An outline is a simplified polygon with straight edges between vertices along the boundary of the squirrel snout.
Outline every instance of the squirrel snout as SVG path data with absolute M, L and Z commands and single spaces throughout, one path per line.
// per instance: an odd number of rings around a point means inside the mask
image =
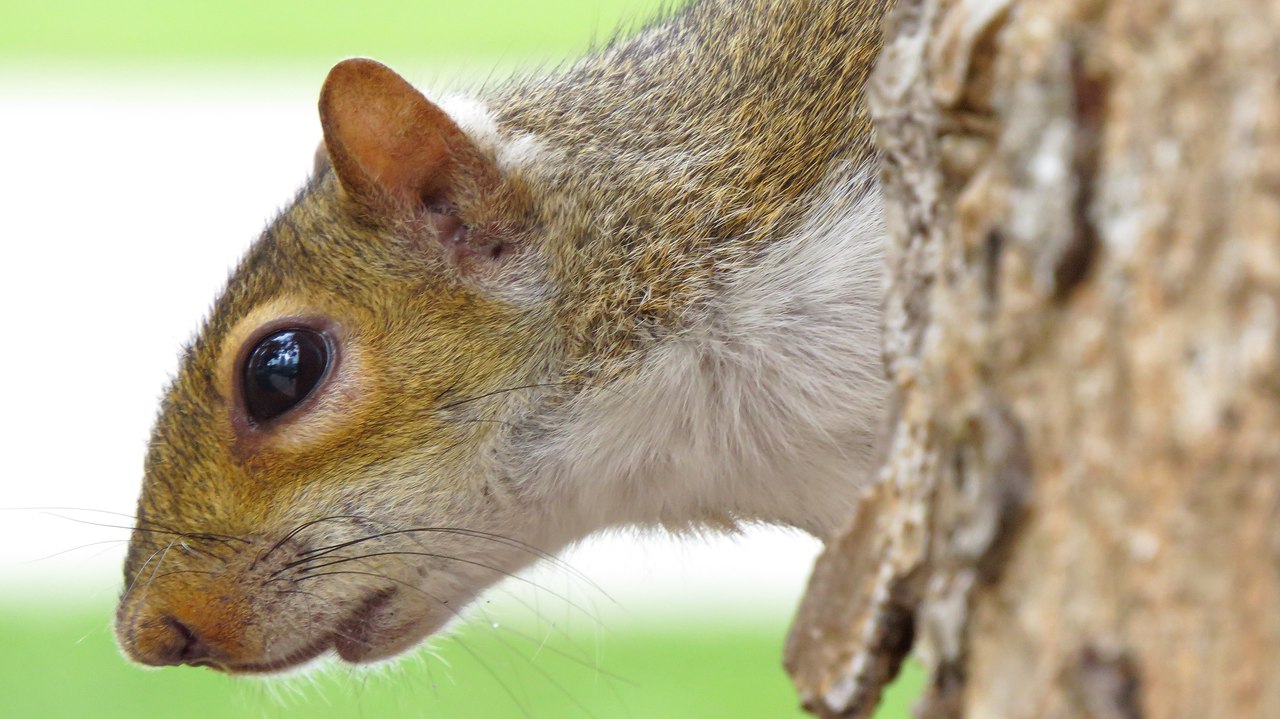
M 214 658 L 210 648 L 196 631 L 176 618 L 165 616 L 160 623 L 162 630 L 152 643 L 145 648 L 145 664 L 160 665 L 186 664 L 197 666 L 209 663 Z
M 262 661 L 263 642 L 258 634 L 243 629 L 249 610 L 246 600 L 231 588 L 209 588 L 176 581 L 166 584 L 155 584 L 138 593 L 125 595 L 118 609 L 116 631 L 119 644 L 125 654 L 136 663 L 152 666 L 192 665 L 208 667 L 224 671 L 234 671 L 241 665 Z
M 196 627 L 171 615 L 163 614 L 158 616 L 146 618 L 136 617 L 130 622 L 133 626 L 122 626 L 122 647 L 134 661 L 151 666 L 166 666 L 184 664 L 199 666 L 216 664 L 214 652 Z
M 183 583 L 174 583 L 168 586 L 151 586 L 149 591 L 124 596 L 118 610 L 116 631 L 119 645 L 128 658 L 138 663 L 151 666 L 192 665 L 234 674 L 259 674 L 276 672 L 306 663 L 333 647 L 333 627 L 324 618 L 305 613 L 308 609 L 279 604 L 255 606 L 253 598 L 232 587 L 204 587 Z M 292 627 L 292 620 L 305 621 L 305 628 Z

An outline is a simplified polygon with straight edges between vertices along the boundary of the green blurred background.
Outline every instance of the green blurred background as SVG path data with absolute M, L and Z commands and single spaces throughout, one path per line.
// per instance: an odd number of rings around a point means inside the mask
M 0 577 L 0 717 L 442 717 L 495 719 L 505 717 L 803 717 L 780 663 L 788 608 L 765 613 L 680 610 L 681 596 L 671 596 L 657 618 L 641 607 L 624 607 L 627 621 L 551 620 L 564 613 L 550 596 L 492 608 L 505 619 L 495 623 L 485 611 L 414 657 L 367 672 L 337 666 L 302 676 L 268 681 L 235 679 L 188 668 L 147 671 L 124 662 L 109 631 L 114 590 L 98 577 L 35 584 L 4 567 Z M 540 4 L 515 0 L 369 0 L 345 3 L 235 0 L 173 2 L 44 0 L 37 2 L 0 2 L 0 102 L 20 91 L 25 103 L 40 92 L 78 96 L 135 82 L 153 95 L 148 101 L 163 107 L 167 94 L 198 94 L 205 83 L 273 88 L 263 77 L 318 79 L 333 61 L 351 55 L 373 56 L 401 69 L 410 79 L 463 86 L 552 65 L 575 56 L 615 30 L 650 18 L 663 4 L 652 0 L 560 0 Z M 922 679 L 910 670 L 886 700 L 880 719 L 902 718 Z M 0 135 L 12 136 L 0 106 Z M 0 494 L 0 507 L 23 504 Z M 275 200 L 284 201 L 293 188 L 281 187 Z M 304 95 L 291 85 L 283 96 Z M 48 160 L 64 163 L 53 148 Z
M 110 605 L 90 603 L 54 607 L 6 606 L 0 624 L 0 717 L 370 717 L 433 717 L 455 719 L 610 717 L 644 719 L 719 718 L 740 719 L 804 717 L 779 661 L 785 626 L 734 625 L 693 617 L 599 634 L 588 631 L 562 636 L 531 626 L 512 631 L 473 620 L 449 637 L 433 640 L 431 649 L 379 669 L 361 671 L 335 666 L 300 677 L 264 680 L 228 678 L 209 671 L 184 668 L 145 670 L 127 664 L 119 655 L 104 619 L 110 612 Z M 893 687 L 878 717 L 907 717 L 910 700 L 920 681 L 914 672 Z
M 157 61 L 190 60 L 223 63 L 293 62 L 303 59 L 353 55 L 375 55 L 393 64 L 409 60 L 455 61 L 476 59 L 478 71 L 487 72 L 494 60 L 561 59 L 575 55 L 593 39 L 606 37 L 619 27 L 650 18 L 663 7 L 680 4 L 653 0 L 553 0 L 546 2 L 520 2 L 513 0 L 469 0 L 463 3 L 434 0 L 362 0 L 358 2 L 333 2 L 326 0 L 187 0 L 183 2 L 43 0 L 36 2 L 6 2 L 0 30 L 0 51 L 11 57 L 98 62 L 105 59 Z

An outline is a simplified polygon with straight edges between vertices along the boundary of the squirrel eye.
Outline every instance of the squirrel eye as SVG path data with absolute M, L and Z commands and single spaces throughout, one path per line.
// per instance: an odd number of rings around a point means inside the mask
M 243 396 L 248 415 L 260 423 L 276 418 L 293 408 L 313 391 L 325 374 L 330 362 L 329 346 L 324 337 L 315 331 L 299 328 L 291 328 L 277 331 L 261 339 L 250 352 L 244 368 Z

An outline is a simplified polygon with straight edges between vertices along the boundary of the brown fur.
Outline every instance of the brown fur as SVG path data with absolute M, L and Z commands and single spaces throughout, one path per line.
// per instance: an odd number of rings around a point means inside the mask
M 555 78 L 517 85 L 498 93 L 494 101 L 504 125 L 536 134 L 564 153 L 565 160 L 550 181 L 556 192 L 551 271 L 564 293 L 557 315 L 576 344 L 570 351 L 582 375 L 589 376 L 624 359 L 634 346 L 683 325 L 689 311 L 714 293 L 716 278 L 749 262 L 758 246 L 786 232 L 800 220 L 825 168 L 838 157 L 856 164 L 871 154 L 869 119 L 859 97 L 878 43 L 868 41 L 868 29 L 877 28 L 887 0 L 792 1 L 699 2 L 668 22 L 629 40 L 616 42 Z
M 703 0 L 630 38 L 618 40 L 554 77 L 512 83 L 485 98 L 503 133 L 531 133 L 551 150 L 546 162 L 501 173 L 482 145 L 466 141 L 432 104 L 422 105 L 373 65 L 344 64 L 329 78 L 322 100 L 329 158 L 243 260 L 186 355 L 163 401 L 151 443 L 117 626 L 126 653 L 146 663 L 200 662 L 235 671 L 258 671 L 296 664 L 335 641 L 331 633 L 285 647 L 285 632 L 300 633 L 297 576 L 271 574 L 308 549 L 365 536 L 386 516 L 402 518 L 405 504 L 422 507 L 416 518 L 506 535 L 527 511 L 553 513 L 537 493 L 490 464 L 497 446 L 536 442 L 546 412 L 639 371 L 654 348 L 696 322 L 730 274 L 750 266 L 766 247 L 798 226 L 839 163 L 861 163 L 872 154 L 860 90 L 878 46 L 878 21 L 890 0 Z M 268 327 L 299 320 L 332 327 L 341 353 L 326 393 L 296 415 L 255 427 L 239 408 L 236 377 L 246 343 Z M 306 622 L 348 627 L 354 606 L 374 605 L 428 570 L 387 561 L 373 567 L 390 581 L 356 592 L 317 590 L 334 608 L 312 611 Z M 452 535 L 431 546 L 513 569 L 531 557 Z M 286 538 L 291 529 L 326 515 L 360 515 L 364 519 L 323 523 Z M 521 542 L 560 542 L 531 529 Z M 417 625 L 402 632 L 410 644 L 422 633 Z M 366 109 L 394 95 L 388 110 Z

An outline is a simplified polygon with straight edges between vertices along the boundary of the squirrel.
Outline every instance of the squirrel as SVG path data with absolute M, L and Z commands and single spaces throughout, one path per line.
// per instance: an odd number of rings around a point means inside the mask
M 880 19 L 892 0 L 698 0 L 546 77 L 518 79 L 476 95 L 429 99 L 389 68 L 366 58 L 340 61 L 327 76 L 318 99 L 323 141 L 308 182 L 240 261 L 165 392 L 149 446 L 115 627 L 125 655 L 146 665 L 187 664 L 240 674 L 287 670 L 331 651 L 352 664 L 376 661 L 406 651 L 450 622 L 469 601 L 494 582 L 598 530 L 627 525 L 729 528 L 748 522 L 782 523 L 829 539 L 848 517 L 870 477 L 887 395 L 879 348 L 883 222 L 864 85 L 880 44 Z

